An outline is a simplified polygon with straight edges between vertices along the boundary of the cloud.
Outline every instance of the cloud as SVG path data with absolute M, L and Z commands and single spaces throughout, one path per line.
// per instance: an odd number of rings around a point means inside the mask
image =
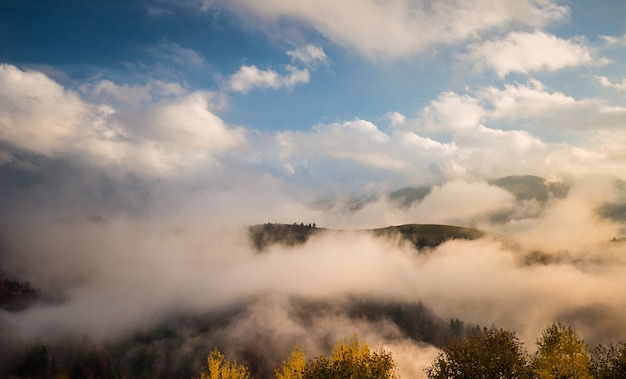
M 319 236 L 296 248 L 273 247 L 264 254 L 255 254 L 247 244 L 244 231 L 207 225 L 202 220 L 220 218 L 223 211 L 210 214 L 197 210 L 174 222 L 172 218 L 115 218 L 103 223 L 73 222 L 50 224 L 40 219 L 25 226 L 12 223 L 6 231 L 13 253 L 3 256 L 3 268 L 25 274 L 25 280 L 63 294 L 63 302 L 38 305 L 18 314 L 0 312 L 0 321 L 9 335 L 42 340 L 54 335 L 110 339 L 158 324 L 173 314 L 201 314 L 256 300 L 248 315 L 235 319 L 224 332 L 240 342 L 252 336 L 246 330 L 266 331 L 288 344 L 291 338 L 306 335 L 304 343 L 314 345 L 317 336 L 336 336 L 347 331 L 364 333 L 366 338 L 379 337 L 386 343 L 399 342 L 401 335 L 388 324 L 351 323 L 342 311 L 321 318 L 314 316 L 315 322 L 301 323 L 291 316 L 286 298 L 292 297 L 336 304 L 346 297 L 393 301 L 423 302 L 444 319 L 457 318 L 484 326 L 494 325 L 517 331 L 531 345 L 541 329 L 564 313 L 590 306 L 607 307 L 609 318 L 619 320 L 613 336 L 626 336 L 626 326 L 620 316 L 625 303 L 624 280 L 626 265 L 621 248 L 606 243 L 616 228 L 608 224 L 599 224 L 586 212 L 596 196 L 603 196 L 589 181 L 576 188 L 571 199 L 551 209 L 543 218 L 509 226 L 503 243 L 497 237 L 473 241 L 451 241 L 425 254 L 416 254 L 410 247 L 359 232 L 331 233 Z M 430 215 L 441 221 L 460 216 L 471 218 L 513 201 L 511 194 L 482 182 L 456 181 L 439 186 L 411 211 L 421 220 Z M 539 248 L 548 253 L 567 248 L 577 260 L 548 265 L 524 266 L 522 262 L 528 248 Z M 588 323 L 582 331 L 583 337 L 596 341 L 603 338 L 600 324 Z M 242 207 L 222 210 L 236 212 Z
M 526 84 L 506 84 L 503 89 L 492 87 L 483 87 L 477 91 L 476 95 L 484 106 L 493 109 L 488 117 L 494 122 L 503 121 L 524 121 L 523 125 L 526 129 L 539 131 L 541 129 L 565 136 L 574 132 L 593 134 L 600 130 L 618 130 L 626 118 L 626 108 L 607 105 L 601 98 L 585 98 L 577 99 L 561 92 L 548 90 L 541 82 L 532 79 Z
M 80 86 L 81 92 L 87 96 L 90 100 L 123 106 L 132 105 L 136 106 L 168 98 L 184 95 L 188 91 L 177 83 L 167 82 L 159 80 L 152 80 L 144 85 L 138 85 L 118 84 L 106 79 L 95 83 L 85 84 Z
M 226 123 L 208 109 L 207 105 L 211 103 L 211 93 L 196 91 L 184 97 L 180 97 L 168 104 L 158 107 L 151 118 L 152 138 L 164 144 L 176 146 L 183 148 L 190 148 L 213 153 L 226 151 L 242 145 L 245 141 L 245 135 L 243 129 L 230 129 Z
M 321 47 L 309 44 L 298 48 L 294 50 L 288 51 L 287 54 L 289 56 L 294 60 L 298 61 L 308 67 L 314 67 L 319 65 L 323 65 L 328 63 L 328 58 Z
M 22 71 L 15 66 L 3 65 L 0 69 L 0 96 L 3 100 L 0 105 L 0 138 L 3 142 L 20 151 L 57 158 L 75 159 L 79 157 L 98 167 L 117 166 L 139 173 L 157 172 L 164 174 L 181 165 L 204 159 L 218 153 L 241 146 L 245 141 L 244 129 L 230 128 L 209 109 L 218 109 L 221 105 L 212 93 L 199 91 L 189 92 L 177 84 L 155 81 L 143 86 L 119 85 L 106 80 L 90 85 L 82 86 L 82 92 L 94 102 L 89 102 L 74 91 L 68 90 L 40 72 Z
M 511 194 L 502 189 L 483 182 L 475 182 L 453 181 L 440 186 L 435 186 L 427 196 L 420 202 L 412 207 L 408 212 L 421 222 L 444 224 L 455 224 L 469 225 L 468 220 L 511 206 L 513 199 Z
M 608 35 L 603 35 L 599 36 L 607 45 L 612 46 L 617 46 L 626 45 L 626 35 L 621 36 L 619 37 Z
M 614 83 L 616 82 L 611 82 L 607 77 L 603 76 L 596 76 L 596 78 L 601 86 L 607 88 L 612 88 L 621 92 L 626 91 L 626 77 L 624 80 L 623 78 L 621 82 Z
M 391 127 L 395 127 L 403 124 L 406 123 L 406 116 L 398 112 L 390 112 L 386 114 L 386 118 L 389 120 L 390 124 Z
M 290 131 L 277 134 L 276 140 L 280 149 L 280 159 L 284 162 L 289 162 L 289 167 L 299 167 L 303 174 L 332 178 L 327 176 L 330 172 L 339 175 L 336 180 L 340 179 L 342 175 L 355 176 L 355 180 L 361 176 L 367 180 L 367 169 L 373 169 L 375 176 L 389 177 L 399 175 L 403 172 L 410 172 L 416 169 L 415 165 L 422 166 L 416 156 L 422 156 L 430 161 L 446 154 L 450 148 L 440 143 L 400 131 L 396 133 L 389 134 L 381 130 L 373 123 L 366 120 L 356 119 L 356 120 L 317 126 L 310 132 L 302 132 Z M 428 148 L 421 151 L 414 150 L 420 143 Z M 325 171 L 319 164 L 335 166 Z M 343 174 L 336 173 L 336 170 L 348 170 Z M 410 155 L 414 155 L 412 159 L 407 159 Z
M 161 60 L 166 60 L 180 66 L 186 66 L 198 68 L 203 67 L 206 63 L 206 61 L 202 54 L 190 48 L 183 47 L 176 43 L 169 41 L 164 41 L 155 47 L 149 48 L 148 51 Z M 149 8 L 153 10 L 157 8 Z
M 422 110 L 419 118 L 420 128 L 427 131 L 432 132 L 469 129 L 477 127 L 483 120 L 486 114 L 478 99 L 467 95 L 460 95 L 450 91 L 441 94 L 427 106 Z
M 530 32 L 511 32 L 506 37 L 491 41 L 472 44 L 468 47 L 469 53 L 462 58 L 473 62 L 478 68 L 488 68 L 494 70 L 501 79 L 510 73 L 517 73 L 528 74 L 535 71 L 555 71 L 567 67 L 572 67 L 592 63 L 597 60 L 594 57 L 594 51 L 590 48 L 585 40 L 580 38 L 574 38 L 566 40 L 540 31 Z
M 527 83 L 505 83 L 502 87 L 490 86 L 479 87 L 475 89 L 468 89 L 463 93 L 448 91 L 441 94 L 420 110 L 416 118 L 407 120 L 400 128 L 411 130 L 428 135 L 441 136 L 460 136 L 477 130 L 482 126 L 495 130 L 499 129 L 507 131 L 514 129 L 535 137 L 550 141 L 570 139 L 572 135 L 583 136 L 588 141 L 601 130 L 617 132 L 626 120 L 626 108 L 607 104 L 600 98 L 576 98 L 559 91 L 551 90 L 537 80 L 530 78 Z M 588 144 L 580 147 L 590 147 Z
M 72 193 L 62 182 L 75 187 L 76 196 L 86 199 L 93 194 L 95 204 L 119 202 L 129 209 L 139 209 L 162 197 L 161 207 L 169 212 L 181 206 L 180 193 L 189 188 L 203 189 L 190 203 L 195 207 L 208 210 L 202 203 L 204 196 L 222 198 L 224 206 L 245 202 L 254 211 L 235 213 L 222 219 L 230 225 L 246 220 L 253 222 L 266 221 L 264 214 L 289 219 L 298 212 L 317 215 L 325 207 L 309 209 L 310 204 L 327 204 L 338 213 L 356 209 L 388 192 L 407 186 L 430 186 L 452 180 L 476 181 L 514 174 L 571 177 L 595 173 L 623 177 L 624 161 L 620 142 L 625 138 L 619 130 L 626 117 L 625 109 L 606 106 L 598 99 L 579 99 L 549 89 L 536 80 L 497 87 L 481 87 L 461 93 L 443 92 L 411 118 L 398 114 L 389 114 L 395 122 L 391 127 L 360 118 L 317 125 L 308 130 L 270 133 L 229 126 L 218 114 L 227 106 L 224 95 L 206 91 L 194 91 L 174 83 L 155 81 L 132 85 L 105 80 L 81 85 L 77 93 L 65 88 L 42 74 L 4 65 L 2 73 L 6 84 L 0 92 L 3 97 L 1 161 L 7 173 L 40 181 L 63 202 L 65 192 Z M 289 206 L 282 206 L 275 196 L 256 194 L 268 207 L 260 207 L 244 188 L 263 182 L 270 192 L 289 193 Z M 43 184 L 18 195 L 5 192 L 5 201 L 22 204 L 30 195 L 42 198 Z M 556 135 L 580 135 L 579 143 L 554 142 Z M 130 181 L 124 184 L 124 175 L 131 175 L 137 182 L 136 190 L 129 190 Z M 105 182 L 111 194 L 108 198 L 95 188 Z M 171 182 L 155 185 L 156 178 L 169 178 Z M 219 188 L 229 188 L 230 196 L 223 193 Z M 137 201 L 137 207 L 128 206 L 128 201 Z M 48 166 L 37 156 L 50 159 Z M 58 125 L 60 133 L 46 125 Z M 74 171 L 94 174 L 70 175 Z M 127 199 L 123 192 L 134 194 Z
M 230 78 L 228 82 L 229 89 L 236 92 L 247 93 L 257 88 L 264 89 L 278 89 L 283 88 L 292 89 L 298 84 L 304 84 L 309 82 L 310 77 L 308 69 L 300 69 L 290 65 L 286 66 L 287 74 L 282 76 L 273 70 L 259 70 L 255 65 L 249 66 L 244 65 L 234 74 Z
M 272 0 L 261 3 L 250 0 L 224 1 L 220 0 L 205 0 L 200 3 L 200 7 L 206 10 L 222 7 L 231 10 L 249 22 L 261 25 L 269 23 L 275 25 L 284 19 L 294 20 L 311 27 L 337 44 L 355 50 L 372 60 L 395 59 L 425 53 L 432 47 L 443 44 L 454 44 L 475 39 L 491 31 L 514 26 L 539 28 L 550 22 L 562 19 L 570 10 L 551 0 L 498 1 L 476 0 L 467 1 L 449 0 L 435 2 L 396 0 L 384 2 L 369 0 L 360 2 L 358 7 L 330 0 L 310 0 L 295 2 L 284 0 Z
M 65 90 L 63 87 L 43 74 L 35 71 L 23 71 L 14 66 L 3 64 L 0 68 L 0 139 L 11 144 L 15 147 L 39 154 L 52 154 L 74 144 L 78 136 L 83 131 L 82 120 L 88 121 L 94 114 L 93 109 L 83 102 L 75 92 Z
M 493 119 L 512 119 L 516 120 L 550 118 L 554 117 L 558 114 L 571 112 L 578 108 L 587 106 L 586 101 L 579 101 L 572 97 L 560 92 L 549 92 L 541 82 L 530 79 L 527 84 L 505 84 L 503 89 L 499 89 L 494 87 L 487 87 L 481 88 L 476 95 L 485 103 L 489 104 L 493 110 L 489 116 Z

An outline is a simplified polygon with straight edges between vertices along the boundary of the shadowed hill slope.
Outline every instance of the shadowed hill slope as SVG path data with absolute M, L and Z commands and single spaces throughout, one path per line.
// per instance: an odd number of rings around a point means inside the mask
M 358 232 L 371 233 L 378 237 L 394 238 L 398 237 L 409 242 L 417 249 L 429 247 L 435 247 L 449 240 L 458 239 L 474 240 L 482 237 L 484 233 L 476 229 L 445 225 L 421 224 L 408 224 L 374 229 L 362 230 Z M 301 224 L 269 224 L 253 225 L 248 228 L 249 241 L 257 251 L 262 251 L 273 245 L 294 246 L 304 244 L 313 235 L 330 232 L 343 232 L 339 230 L 318 228 L 312 224 L 307 225 Z

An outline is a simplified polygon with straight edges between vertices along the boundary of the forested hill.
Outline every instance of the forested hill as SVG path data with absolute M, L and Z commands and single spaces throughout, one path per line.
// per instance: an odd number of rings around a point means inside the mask
M 359 230 L 358 232 L 371 233 L 376 236 L 393 238 L 398 237 L 409 242 L 418 250 L 429 247 L 435 247 L 449 240 L 458 239 L 474 240 L 482 237 L 484 233 L 476 229 L 455 226 L 426 224 L 405 224 L 407 225 L 391 226 L 383 228 Z M 339 233 L 344 231 L 336 229 L 319 228 L 314 224 L 295 223 L 293 224 L 267 223 L 250 226 L 248 230 L 250 241 L 257 251 L 262 251 L 271 246 L 277 244 L 285 246 L 295 246 L 305 243 L 312 235 L 331 232 Z

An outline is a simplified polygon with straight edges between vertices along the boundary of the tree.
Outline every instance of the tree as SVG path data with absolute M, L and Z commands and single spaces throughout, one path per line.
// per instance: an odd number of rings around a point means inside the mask
M 395 368 L 395 363 L 392 358 L 391 354 L 381 349 L 372 352 L 366 343 L 360 343 L 356 334 L 349 342 L 341 341 L 334 347 L 330 358 L 323 355 L 312 359 L 306 366 L 302 378 L 305 379 L 397 379 Z
M 595 379 L 619 379 L 626 378 L 626 343 L 621 343 L 616 345 L 612 344 L 608 346 L 599 345 L 591 352 L 591 371 Z
M 493 328 L 484 330 L 479 334 L 470 336 L 464 339 L 457 338 L 450 341 L 439 354 L 433 364 L 425 370 L 429 379 L 452 379 L 456 378 L 471 379 L 478 378 L 482 379 L 489 378 L 499 379 L 504 378 L 529 378 L 531 373 L 528 363 L 527 354 L 522 344 L 513 332 Z
M 300 346 L 295 346 L 290 355 L 287 361 L 283 362 L 283 364 L 280 370 L 276 370 L 275 373 L 276 379 L 302 379 L 306 366 L 306 361 L 304 352 Z
M 237 363 L 234 361 L 231 362 L 225 359 L 224 355 L 216 348 L 208 355 L 207 364 L 208 371 L 203 371 L 200 376 L 200 379 L 249 379 L 250 375 L 246 367 Z
M 564 325 L 560 323 L 554 323 L 544 330 L 541 337 L 537 342 L 537 346 L 538 350 L 535 356 L 533 364 L 535 374 L 541 379 L 588 379 L 592 378 L 590 372 L 591 364 L 589 355 L 584 341 L 578 337 L 575 331 L 572 327 Z

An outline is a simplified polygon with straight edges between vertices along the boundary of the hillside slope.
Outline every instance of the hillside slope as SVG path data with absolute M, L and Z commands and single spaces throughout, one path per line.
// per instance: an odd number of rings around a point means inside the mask
M 419 250 L 428 247 L 435 247 L 449 240 L 458 239 L 473 240 L 481 237 L 485 234 L 477 229 L 446 225 L 422 224 L 405 224 L 407 225 L 391 226 L 383 228 L 361 230 L 358 232 L 371 233 L 378 237 L 399 238 L 406 240 Z M 269 224 L 252 225 L 248 229 L 248 236 L 253 247 L 260 252 L 273 245 L 294 246 L 304 244 L 313 235 L 330 232 L 342 232 L 342 230 L 334 229 L 319 228 L 312 224 Z

